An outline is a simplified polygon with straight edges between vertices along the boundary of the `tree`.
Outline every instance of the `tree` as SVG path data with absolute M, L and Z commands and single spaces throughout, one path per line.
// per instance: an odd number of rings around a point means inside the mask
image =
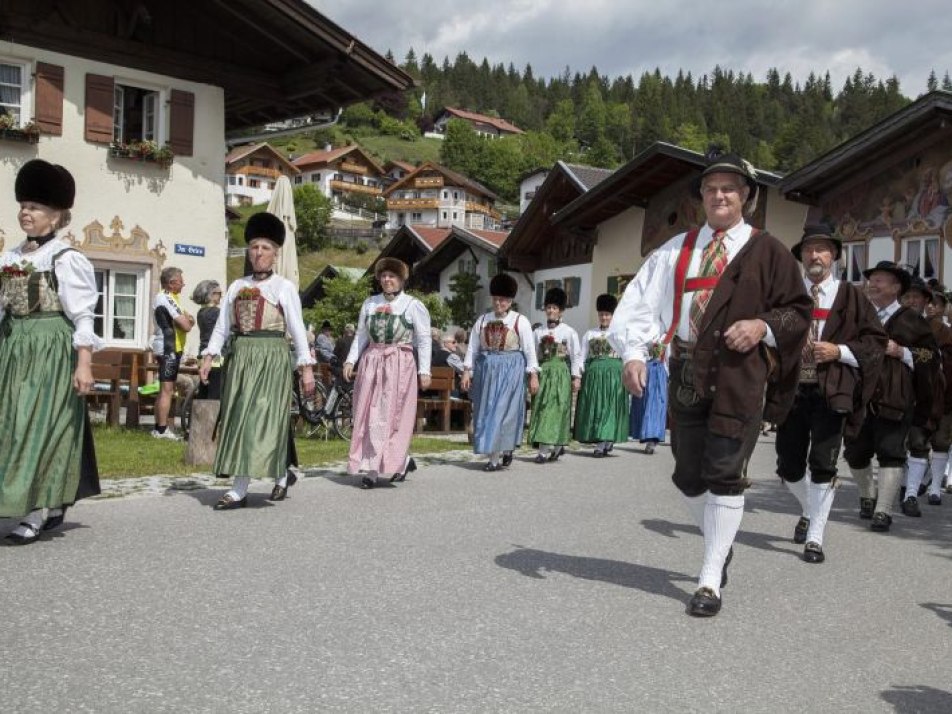
M 481 153 L 484 146 L 484 140 L 480 138 L 468 122 L 452 118 L 447 124 L 445 137 L 440 149 L 440 160 L 443 165 L 478 180 L 478 173 L 483 163 Z
M 565 99 L 558 102 L 554 109 L 550 114 L 546 121 L 546 130 L 556 141 L 565 142 L 572 140 L 574 138 L 576 125 L 575 116 L 575 107 L 572 99 Z
M 420 300 L 426 308 L 430 315 L 431 326 L 442 330 L 446 328 L 450 321 L 451 317 L 451 313 L 449 308 L 439 293 L 423 293 L 417 290 L 412 289 L 407 291 L 408 294 Z
M 451 276 L 449 283 L 452 297 L 445 302 L 450 311 L 452 323 L 468 331 L 475 322 L 477 315 L 475 299 L 478 292 L 482 286 L 478 275 L 474 273 L 462 272 Z
M 330 200 L 320 192 L 318 188 L 310 183 L 294 188 L 293 195 L 297 225 L 296 239 L 300 247 L 311 251 L 320 249 L 326 246 L 328 238 L 327 230 L 333 210 Z
M 371 276 L 364 276 L 355 282 L 343 275 L 339 275 L 324 282 L 325 297 L 316 303 L 313 308 L 304 311 L 307 322 L 316 325 L 322 324 L 324 320 L 328 320 L 331 324 L 335 334 L 342 334 L 344 326 L 349 323 L 356 325 L 358 320 L 360 308 L 371 292 Z

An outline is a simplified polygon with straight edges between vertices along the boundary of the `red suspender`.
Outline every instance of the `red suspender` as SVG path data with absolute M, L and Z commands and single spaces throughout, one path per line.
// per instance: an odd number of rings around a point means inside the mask
M 829 309 L 814 308 L 812 312 L 812 320 L 827 320 L 830 314 L 831 310 Z
M 686 276 L 694 247 L 699 233 L 699 229 L 693 229 L 687 233 L 680 252 L 675 272 L 674 295 L 673 312 L 671 325 L 662 340 L 662 348 L 661 357 L 663 360 L 667 346 L 671 341 L 678 327 L 680 317 L 682 301 L 686 285 Z

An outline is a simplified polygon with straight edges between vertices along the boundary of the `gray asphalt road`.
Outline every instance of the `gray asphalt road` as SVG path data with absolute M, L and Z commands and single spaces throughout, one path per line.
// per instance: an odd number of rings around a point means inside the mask
M 721 615 L 706 621 L 684 614 L 701 560 L 701 541 L 669 480 L 672 456 L 665 446 L 650 458 L 622 445 L 611 459 L 595 460 L 580 452 L 543 467 L 519 459 L 509 471 L 486 475 L 475 462 L 423 467 L 397 488 L 363 492 L 344 479 L 308 478 L 293 488 L 288 502 L 270 504 L 264 484 L 255 487 L 249 508 L 224 514 L 210 510 L 221 490 L 79 504 L 65 531 L 27 548 L 0 547 L 3 602 L 0 636 L 0 707 L 1 711 L 134 712 L 951 712 L 952 708 L 952 495 L 941 508 L 925 506 L 923 519 L 897 517 L 891 535 L 872 534 L 855 516 L 856 489 L 847 481 L 838 493 L 822 566 L 804 564 L 790 538 L 796 518 L 792 498 L 772 476 L 773 444 L 766 438 L 755 451 L 747 507 Z

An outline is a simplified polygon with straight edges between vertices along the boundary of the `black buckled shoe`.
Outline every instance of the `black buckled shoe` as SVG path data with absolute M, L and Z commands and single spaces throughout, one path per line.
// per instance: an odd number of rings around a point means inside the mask
M 728 581 L 728 567 L 732 561 L 734 553 L 733 551 L 733 547 L 731 547 L 725 560 L 725 562 L 722 568 L 722 575 L 721 580 L 720 587 L 723 588 L 727 585 Z
M 901 509 L 903 514 L 908 517 L 921 517 L 921 511 L 916 496 L 910 496 L 901 502 Z
M 501 466 L 508 468 L 512 464 L 513 458 L 513 451 L 504 451 L 502 457 Z
M 68 506 L 63 506 L 59 515 L 49 517 L 43 525 L 41 530 L 48 531 L 57 528 L 63 524 L 65 520 L 65 514 L 67 510 Z
M 879 532 L 886 532 L 890 530 L 892 519 L 890 515 L 882 512 L 877 512 L 872 517 L 872 521 L 870 526 L 871 530 Z
M 824 562 L 825 558 L 822 547 L 813 541 L 806 543 L 802 557 L 805 562 L 810 563 L 820 563 Z
M 649 441 L 645 444 L 644 451 L 645 454 L 650 455 L 654 454 L 656 446 L 654 442 Z
M 417 471 L 417 467 L 414 459 L 410 457 L 403 472 L 395 474 L 390 478 L 391 482 L 405 482 L 408 473 Z
M 286 481 L 286 485 L 282 486 L 277 484 L 273 487 L 269 500 L 274 501 L 283 501 L 287 496 L 288 489 L 297 482 L 297 476 L 289 469 L 287 472 Z
M 500 470 L 500 466 L 489 461 L 483 468 L 483 472 L 495 472 Z
M 247 507 L 247 496 L 240 499 L 235 498 L 230 492 L 221 497 L 214 507 L 215 510 L 232 510 Z
M 707 587 L 702 587 L 695 592 L 690 601 L 688 608 L 688 612 L 691 616 L 698 617 L 711 617 L 716 615 L 720 612 L 722 604 L 721 598 L 715 594 L 713 590 Z
M 794 531 L 793 542 L 797 544 L 805 544 L 810 523 L 810 519 L 804 516 L 801 516 L 796 525 Z
M 549 461 L 556 462 L 565 452 L 564 446 L 559 446 L 558 449 L 554 449 L 549 457 Z
M 860 498 L 860 506 L 859 515 L 860 519 L 870 520 L 873 516 L 875 505 L 875 500 L 870 498 Z
M 33 543 L 40 539 L 41 529 L 31 524 L 26 522 L 22 522 L 18 525 L 25 528 L 27 532 L 23 534 L 12 532 L 5 537 L 12 545 L 27 545 Z
M 928 504 L 934 506 L 938 506 L 942 504 L 942 500 L 940 494 L 929 494 L 928 499 Z
M 601 449 L 597 448 L 593 450 L 593 457 L 596 458 L 603 458 L 607 456 L 607 453 Z
M 544 455 L 540 453 L 535 457 L 534 462 L 537 464 L 542 464 L 546 463 L 547 459 Z

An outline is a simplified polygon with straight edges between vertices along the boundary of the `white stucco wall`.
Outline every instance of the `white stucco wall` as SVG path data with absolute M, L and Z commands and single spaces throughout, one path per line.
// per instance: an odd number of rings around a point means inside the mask
M 637 272 L 643 262 L 641 254 L 641 239 L 645 215 L 644 209 L 637 207 L 631 207 L 598 226 L 598 240 L 593 252 L 593 276 L 590 286 L 590 313 L 586 316 L 593 326 L 596 322 L 595 303 L 597 296 L 607 291 L 609 278 L 614 276 L 631 275 Z
M 784 199 L 776 188 L 767 188 L 765 223 L 765 229 L 788 246 L 792 246 L 798 242 L 803 232 L 803 228 L 809 207 L 804 204 L 795 202 Z
M 224 282 L 227 246 L 223 188 L 226 148 L 224 138 L 224 98 L 223 89 L 2 41 L 0 45 L 0 58 L 56 64 L 65 68 L 62 136 L 43 135 L 36 145 L 0 141 L 0 230 L 4 231 L 7 248 L 17 244 L 21 238 L 13 189 L 16 173 L 27 160 L 41 158 L 65 166 L 76 179 L 77 193 L 70 230 L 81 240 L 83 227 L 97 220 L 106 227 L 106 234 L 115 215 L 124 223 L 123 236 L 137 225 L 150 235 L 150 248 L 162 243 L 167 254 L 165 266 L 173 265 L 183 269 L 187 295 L 199 280 L 209 278 Z M 160 137 L 163 143 L 168 134 L 168 112 L 165 103 L 170 89 L 186 90 L 195 94 L 194 156 L 176 156 L 170 169 L 109 157 L 109 145 L 86 142 L 84 136 L 85 80 L 86 73 L 114 76 L 118 82 L 162 90 Z M 204 257 L 175 254 L 175 243 L 204 248 Z M 198 330 L 189 335 L 187 352 L 197 352 Z M 142 340 L 142 348 L 147 346 L 151 324 Z M 185 298 L 184 307 L 194 312 L 197 308 Z
M 526 199 L 526 193 L 535 193 L 544 182 L 548 173 L 546 170 L 532 175 L 528 177 L 520 183 L 520 214 L 524 213 L 528 205 L 532 199 Z
M 562 320 L 574 328 L 581 335 L 595 324 L 593 316 L 595 302 L 592 292 L 593 264 L 578 264 L 565 267 L 547 269 L 535 271 L 532 275 L 533 285 L 552 280 L 564 280 L 568 278 L 579 278 L 581 282 L 580 287 L 579 302 L 577 306 L 567 308 L 563 315 Z M 546 320 L 544 309 L 535 309 L 535 289 L 526 302 L 520 301 L 523 313 L 527 315 L 532 323 L 540 322 L 544 324 Z M 524 282 L 520 283 L 520 291 Z

